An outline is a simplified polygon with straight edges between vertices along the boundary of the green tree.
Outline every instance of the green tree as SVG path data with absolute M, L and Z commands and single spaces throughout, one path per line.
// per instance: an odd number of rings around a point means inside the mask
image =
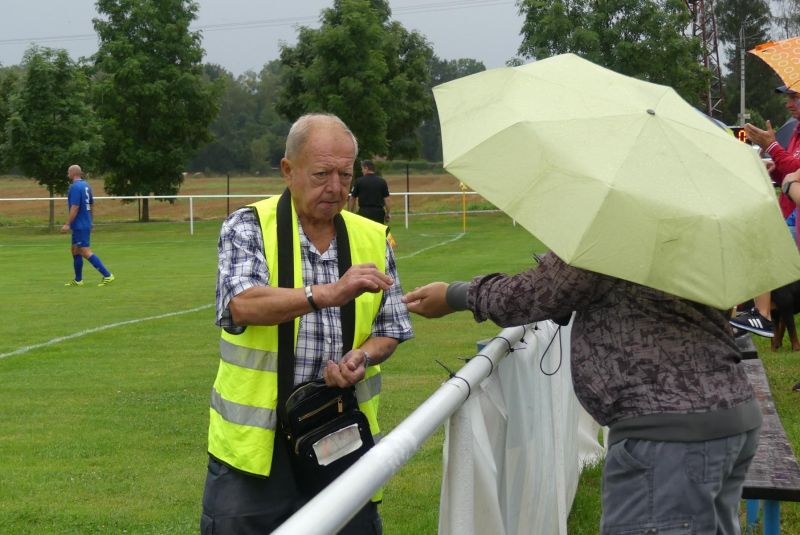
M 32 47 L 26 51 L 22 61 L 23 75 L 19 89 L 11 94 L 7 110 L 6 147 L 10 163 L 48 189 L 50 196 L 66 193 L 69 183 L 65 175 L 70 164 L 78 163 L 85 168 L 92 168 L 101 142 L 97 121 L 89 104 L 89 84 L 85 69 L 71 60 L 65 50 Z M 54 227 L 54 201 L 50 200 L 50 229 Z M 3 84 L 14 84 L 14 80 L 7 80 Z
M 103 17 L 92 20 L 99 39 L 99 50 L 95 56 L 96 74 L 96 108 L 103 121 L 105 146 L 102 156 L 103 165 L 106 171 L 106 189 L 116 195 L 174 195 L 178 192 L 187 162 L 199 147 L 210 139 L 209 125 L 217 113 L 218 87 L 204 80 L 201 61 L 203 54 L 200 34 L 189 29 L 198 9 L 196 2 L 185 0 L 97 0 L 97 11 Z M 142 204 L 141 221 L 149 221 L 149 206 L 146 198 Z
M 777 31 L 776 39 L 784 39 L 795 36 L 800 35 L 800 0 L 771 0 L 772 22 Z
M 300 28 L 296 47 L 284 46 L 281 51 L 284 83 L 279 96 L 278 109 L 287 119 L 294 120 L 305 112 L 324 111 L 338 114 L 358 137 L 361 156 L 386 155 L 390 157 L 407 156 L 416 151 L 415 129 L 430 112 L 431 100 L 427 94 L 428 78 L 428 61 L 433 51 L 423 37 L 415 32 L 409 32 L 398 23 L 390 20 L 390 9 L 386 0 L 335 0 L 332 8 L 323 10 L 320 29 Z
M 214 140 L 203 147 L 189 167 L 193 170 L 210 170 L 218 172 L 245 171 L 264 173 L 279 165 L 290 123 L 276 112 L 275 105 L 281 82 L 280 77 L 281 65 L 278 60 L 273 60 L 264 66 L 260 73 L 248 72 L 236 78 L 221 67 L 214 65 L 205 65 L 206 76 L 212 80 L 217 80 L 223 87 L 220 110 L 211 127 Z
M 278 167 L 284 154 L 285 140 L 291 125 L 289 121 L 278 112 L 277 105 L 283 82 L 281 77 L 282 67 L 280 60 L 272 60 L 261 69 L 255 88 L 256 106 L 256 115 L 260 127 L 258 136 L 250 142 L 251 160 L 251 169 L 262 173 Z
M 745 90 L 745 103 L 747 110 L 752 116 L 749 120 L 763 126 L 763 122 L 758 121 L 761 117 L 772 120 L 776 128 L 781 125 L 787 114 L 782 98 L 774 93 L 774 88 L 782 83 L 772 69 L 764 62 L 747 51 L 759 44 L 769 40 L 769 30 L 771 22 L 769 4 L 764 0 L 720 0 L 716 5 L 716 16 L 719 39 L 726 49 L 728 74 L 724 79 L 726 99 L 723 110 L 723 119 L 729 124 L 740 124 L 741 68 L 741 59 L 744 54 Z
M 709 71 L 700 65 L 701 47 L 699 40 L 684 33 L 690 22 L 690 13 L 684 0 L 518 0 L 518 7 L 524 18 L 522 32 L 523 40 L 518 52 L 526 58 L 542 59 L 557 54 L 571 52 L 617 72 L 652 82 L 671 86 L 689 102 L 697 104 L 709 81 Z
M 20 67 L 0 67 L 0 172 L 7 171 L 10 164 L 10 159 L 8 155 L 7 135 L 8 123 L 11 114 L 10 107 L 10 102 L 12 95 L 16 92 L 18 83 Z
M 438 85 L 472 74 L 486 70 L 485 65 L 480 61 L 469 58 L 464 58 L 452 60 L 443 60 L 433 55 L 429 61 L 430 79 L 429 94 L 432 99 L 432 88 Z M 434 100 L 432 114 L 425 120 L 418 130 L 418 134 L 422 143 L 421 156 L 428 161 L 442 161 L 441 129 L 437 111 Z
M 256 135 L 255 106 L 255 98 L 246 82 L 247 77 L 253 76 L 253 73 L 247 73 L 237 79 L 232 74 L 218 66 L 205 66 L 206 73 L 214 69 L 220 69 L 214 80 L 222 88 L 219 110 L 210 128 L 214 140 L 201 148 L 190 165 L 190 169 L 200 171 L 211 170 L 219 172 L 244 171 L 250 169 L 249 141 Z

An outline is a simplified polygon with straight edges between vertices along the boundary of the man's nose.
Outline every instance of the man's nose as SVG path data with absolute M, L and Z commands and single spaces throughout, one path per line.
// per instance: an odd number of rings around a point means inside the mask
M 338 189 L 342 187 L 345 183 L 345 178 L 337 171 L 333 171 L 331 174 L 331 178 L 328 182 L 328 185 L 333 189 Z

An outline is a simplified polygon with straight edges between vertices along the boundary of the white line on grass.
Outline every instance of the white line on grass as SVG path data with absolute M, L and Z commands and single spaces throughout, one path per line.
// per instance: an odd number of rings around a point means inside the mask
M 106 325 L 85 330 L 69 335 L 52 339 L 46 342 L 21 348 L 14 351 L 0 354 L 0 359 L 26 353 L 32 350 L 56 344 L 61 342 L 97 332 L 103 331 L 111 328 L 174 316 L 195 312 L 214 306 L 210 304 L 191 309 L 143 318 Z M 454 242 L 462 238 L 466 234 L 460 233 L 455 237 L 421 249 L 407 255 L 396 257 L 399 259 L 407 259 L 429 250 Z
M 421 253 L 432 249 L 438 247 L 454 242 L 461 238 L 466 234 L 460 233 L 453 238 L 433 245 L 428 247 L 423 248 L 407 255 L 397 257 L 397 259 L 405 259 L 413 257 Z
M 43 343 L 26 346 L 10 352 L 0 354 L 0 359 L 26 353 L 32 350 L 52 345 L 75 338 L 109 329 L 126 325 L 138 323 L 191 313 L 209 308 L 215 305 L 209 304 L 191 309 L 131 320 L 105 325 L 77 332 L 70 335 L 55 338 Z

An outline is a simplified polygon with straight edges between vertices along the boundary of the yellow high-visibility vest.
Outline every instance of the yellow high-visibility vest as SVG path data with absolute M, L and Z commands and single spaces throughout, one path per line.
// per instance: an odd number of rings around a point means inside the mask
M 248 326 L 243 333 L 237 335 L 221 330 L 219 369 L 211 394 L 209 437 L 209 453 L 221 461 L 241 471 L 261 476 L 269 476 L 276 432 L 279 427 L 277 408 L 278 394 L 278 326 Z M 348 230 L 352 264 L 372 263 L 385 273 L 386 227 L 343 210 L 342 215 Z M 276 211 L 279 195 L 250 205 L 256 212 L 259 218 L 270 276 L 269 286 L 278 287 L 278 261 Z M 381 384 L 380 367 L 375 365 L 367 368 L 365 378 L 354 387 L 360 408 L 368 418 L 371 431 L 377 442 L 380 433 L 377 416 Z M 360 347 L 368 338 L 381 306 L 382 292 L 373 293 L 366 292 L 356 299 L 355 330 L 352 348 Z M 294 271 L 294 287 L 304 287 L 298 231 L 293 233 Z M 294 318 L 294 342 L 296 347 L 300 318 Z M 298 228 L 296 211 L 292 202 L 292 229 Z

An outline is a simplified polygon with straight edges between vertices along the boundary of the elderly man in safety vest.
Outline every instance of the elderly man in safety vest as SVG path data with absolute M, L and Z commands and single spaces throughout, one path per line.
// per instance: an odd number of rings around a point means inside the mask
M 223 224 L 218 245 L 217 324 L 221 326 L 221 362 L 211 394 L 208 472 L 204 494 L 201 534 L 270 533 L 309 499 L 299 491 L 290 462 L 286 439 L 279 426 L 278 378 L 279 329 L 293 325 L 294 349 L 294 385 L 322 377 L 329 386 L 355 386 L 359 408 L 367 417 L 374 438 L 379 434 L 377 411 L 380 382 L 380 364 L 390 356 L 399 343 L 413 336 L 391 249 L 386 242 L 386 227 L 342 209 L 347 201 L 358 147 L 354 135 L 337 116 L 313 113 L 299 118 L 289 130 L 281 170 L 288 188 L 284 194 L 266 199 L 232 213 Z M 380 498 L 379 494 L 353 518 L 341 533 L 382 533 L 376 505 Z M 351 340 L 343 340 L 342 309 L 351 302 L 355 302 L 355 323 Z M 337 251 L 348 245 L 352 267 L 340 274 Z M 288 275 L 291 285 L 279 282 L 279 262 L 293 266 Z M 353 348 L 344 354 L 343 347 Z

